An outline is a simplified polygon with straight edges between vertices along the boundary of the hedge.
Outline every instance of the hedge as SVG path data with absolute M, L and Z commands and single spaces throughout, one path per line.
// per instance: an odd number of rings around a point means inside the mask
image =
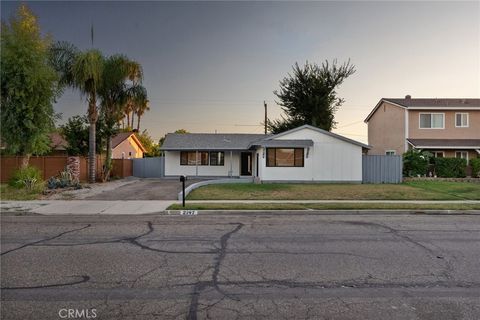
M 472 177 L 480 177 L 480 158 L 470 159 L 470 165 L 472 169 Z
M 455 178 L 460 178 L 467 176 L 465 171 L 467 164 L 467 160 L 459 158 L 434 158 L 435 168 L 435 172 L 438 177 Z

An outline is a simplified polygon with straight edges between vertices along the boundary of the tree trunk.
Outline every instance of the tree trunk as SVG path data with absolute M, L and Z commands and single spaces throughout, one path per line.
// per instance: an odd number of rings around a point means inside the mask
M 137 115 L 137 132 L 140 132 L 140 120 L 141 116 L 139 115 Z
M 107 150 L 105 164 L 105 168 L 102 177 L 104 182 L 108 181 L 110 173 L 112 169 L 112 157 L 111 140 L 111 136 L 109 136 L 105 139 L 107 139 L 106 146 Z
M 131 127 L 132 131 L 134 127 L 134 117 L 135 113 L 136 112 L 132 111 Z
M 89 173 L 88 178 L 89 183 L 96 183 L 96 129 L 97 115 L 98 117 L 96 106 L 96 97 L 94 92 L 90 98 L 88 114 L 89 122 L 89 145 L 88 168 Z
M 21 168 L 23 169 L 27 167 L 28 167 L 29 163 L 29 160 L 31 156 L 31 154 L 26 154 L 22 157 L 21 162 Z
M 130 112 L 128 112 L 126 113 L 127 121 L 127 127 L 130 126 Z

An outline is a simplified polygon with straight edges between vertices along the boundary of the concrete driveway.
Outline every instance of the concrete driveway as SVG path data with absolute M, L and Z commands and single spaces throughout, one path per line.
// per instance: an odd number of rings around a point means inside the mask
M 105 191 L 96 195 L 85 198 L 87 200 L 178 200 L 178 194 L 181 190 L 182 184 L 176 179 L 140 179 L 138 181 L 124 185 L 112 190 Z M 187 180 L 186 186 L 187 186 L 201 180 Z

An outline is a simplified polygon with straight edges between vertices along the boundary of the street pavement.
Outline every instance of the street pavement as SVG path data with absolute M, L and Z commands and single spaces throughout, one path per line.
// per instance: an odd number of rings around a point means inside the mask
M 381 215 L 334 213 L 237 213 L 182 216 L 176 214 L 88 216 L 1 216 L 1 319 L 64 319 L 68 318 L 113 319 L 433 319 L 480 319 L 480 215 Z

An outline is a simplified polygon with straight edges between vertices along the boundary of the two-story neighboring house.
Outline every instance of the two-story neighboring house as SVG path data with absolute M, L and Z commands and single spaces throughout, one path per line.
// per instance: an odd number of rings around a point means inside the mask
M 368 153 L 375 155 L 400 155 L 411 148 L 431 151 L 436 157 L 457 157 L 469 159 L 480 157 L 480 99 L 454 99 L 426 98 L 416 99 L 408 95 L 404 98 L 382 98 L 364 121 L 368 124 L 368 141 L 371 148 Z

